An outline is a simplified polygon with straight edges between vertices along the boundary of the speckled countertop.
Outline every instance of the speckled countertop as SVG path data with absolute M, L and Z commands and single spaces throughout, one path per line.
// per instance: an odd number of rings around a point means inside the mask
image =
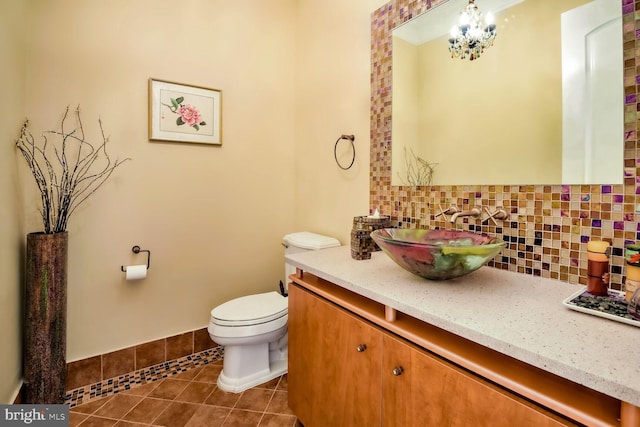
M 285 255 L 287 262 L 303 270 L 409 315 L 532 365 L 640 407 L 640 328 L 568 309 L 561 302 L 580 289 L 578 285 L 485 267 L 461 278 L 447 281 L 430 281 L 406 272 L 381 252 L 374 252 L 370 260 L 352 260 L 348 246 Z

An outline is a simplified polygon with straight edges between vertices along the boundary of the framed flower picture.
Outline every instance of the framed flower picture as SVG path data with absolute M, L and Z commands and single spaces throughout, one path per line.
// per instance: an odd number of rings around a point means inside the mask
M 149 79 L 149 139 L 153 140 L 211 144 L 221 144 L 221 90 L 153 79 Z

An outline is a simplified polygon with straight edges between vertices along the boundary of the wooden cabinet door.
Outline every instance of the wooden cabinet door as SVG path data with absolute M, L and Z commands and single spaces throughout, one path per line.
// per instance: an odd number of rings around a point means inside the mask
M 382 426 L 389 427 L 432 427 L 464 427 L 473 426 L 500 427 L 527 426 L 544 427 L 570 425 L 574 425 L 462 369 L 426 352 L 389 335 L 384 335 L 383 371 Z
M 380 425 L 381 373 L 382 351 L 382 332 L 378 329 L 321 298 L 292 283 L 289 287 L 289 321 L 288 325 L 289 341 L 288 393 L 290 407 L 305 427 L 371 427 Z

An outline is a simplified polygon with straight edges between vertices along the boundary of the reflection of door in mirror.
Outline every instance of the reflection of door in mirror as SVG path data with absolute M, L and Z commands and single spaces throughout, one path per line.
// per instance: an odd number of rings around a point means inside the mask
M 505 10 L 495 12 L 498 34 L 494 44 L 475 61 L 452 59 L 448 51 L 448 35 L 443 34 L 433 40 L 416 44 L 400 39 L 394 30 L 393 49 L 392 184 L 406 186 L 405 155 L 407 147 L 419 157 L 436 165 L 433 182 L 438 185 L 491 184 L 564 184 L 562 176 L 563 149 L 562 92 L 561 13 L 590 2 L 590 0 L 525 0 Z M 622 153 L 618 151 L 616 172 L 600 179 L 601 183 L 617 183 L 621 180 Z M 616 83 L 621 95 L 614 94 L 619 109 L 622 105 L 622 57 L 615 64 L 619 78 Z M 616 115 L 616 125 L 621 133 L 623 128 L 623 112 Z M 437 11 L 449 4 L 455 10 L 457 0 L 451 0 L 433 10 Z M 617 32 L 616 47 L 621 52 L 621 27 Z M 606 139 L 621 150 L 620 138 Z M 431 11 L 405 25 L 412 25 L 419 18 L 429 19 Z M 619 17 L 621 12 L 618 4 L 616 8 Z M 565 183 L 582 183 L 572 180 Z M 615 3 L 609 0 L 594 0 Z
M 622 31 L 622 20 L 618 3 L 610 0 L 597 0 L 562 14 L 563 126 L 563 141 L 562 184 L 621 183 L 620 165 L 623 158 L 623 145 L 619 143 L 623 138 L 623 124 L 619 122 L 623 117 L 623 74 L 620 68 L 624 62 L 620 35 Z

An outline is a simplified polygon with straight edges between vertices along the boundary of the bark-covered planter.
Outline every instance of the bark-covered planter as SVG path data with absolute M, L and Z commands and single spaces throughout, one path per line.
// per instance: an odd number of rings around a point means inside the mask
M 66 388 L 66 329 L 68 232 L 62 232 L 53 234 L 37 233 L 27 234 L 25 303 L 24 380 L 25 403 L 42 404 L 64 403 Z

